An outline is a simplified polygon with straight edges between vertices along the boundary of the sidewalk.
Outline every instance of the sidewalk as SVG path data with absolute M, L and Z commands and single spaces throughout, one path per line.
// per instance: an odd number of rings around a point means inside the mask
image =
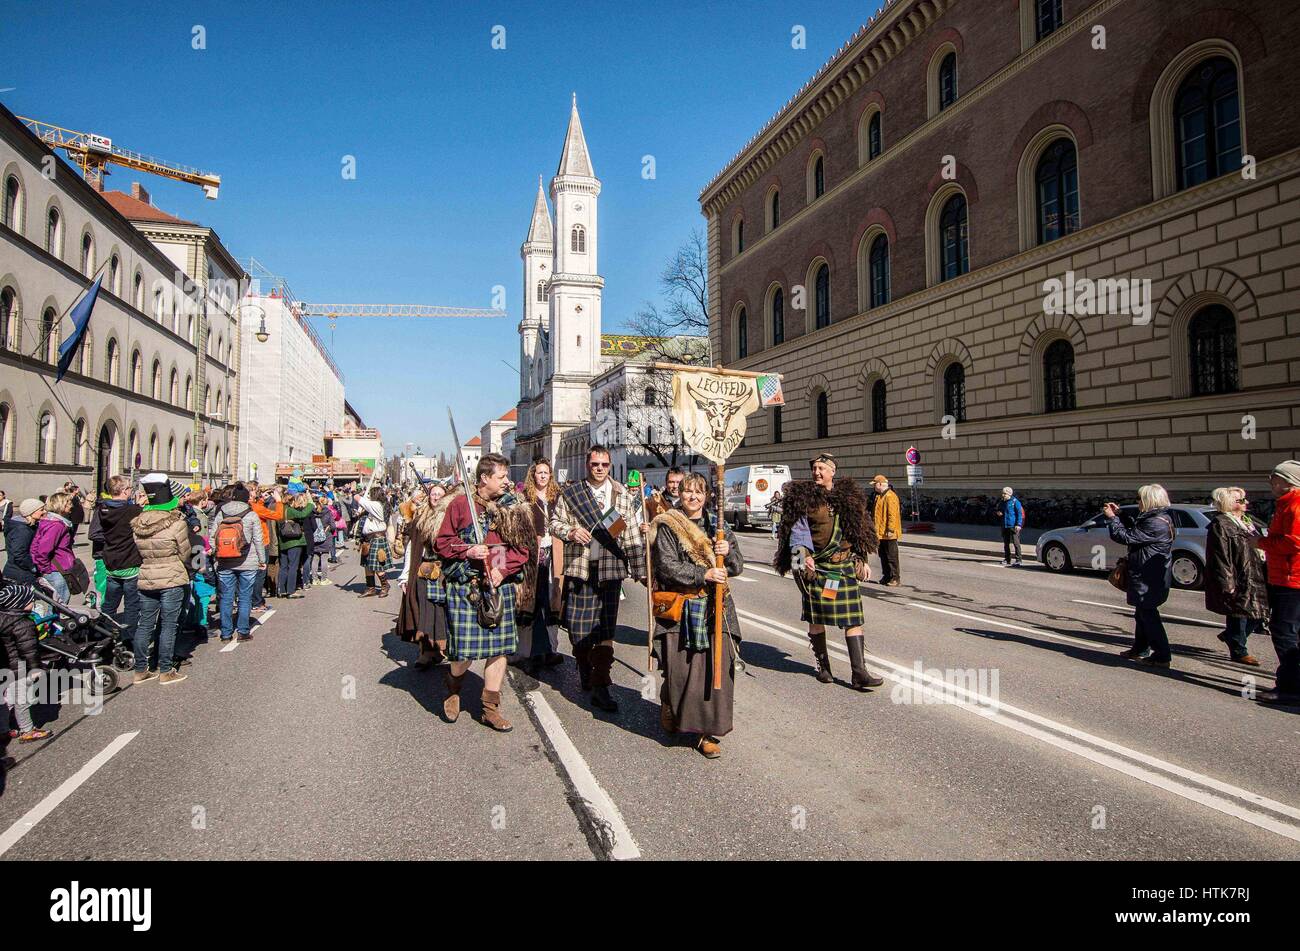
M 995 556 L 1000 559 L 1003 554 L 1001 531 L 1000 526 L 971 525 L 951 523 L 928 523 L 934 526 L 934 532 L 911 533 L 906 529 L 910 523 L 905 522 L 903 535 L 899 543 L 904 546 Z M 1035 543 L 1045 530 L 1026 528 L 1021 533 L 1022 552 L 1025 560 L 1035 561 Z

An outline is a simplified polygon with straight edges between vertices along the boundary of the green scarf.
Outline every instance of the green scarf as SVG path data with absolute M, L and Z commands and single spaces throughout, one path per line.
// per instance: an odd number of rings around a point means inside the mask
M 175 509 L 179 506 L 181 501 L 179 497 L 173 497 L 171 500 L 165 503 L 146 505 L 143 507 L 143 511 L 171 511 Z

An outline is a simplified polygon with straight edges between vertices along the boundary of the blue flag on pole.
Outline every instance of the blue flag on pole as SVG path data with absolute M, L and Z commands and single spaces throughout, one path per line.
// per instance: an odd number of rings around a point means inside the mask
M 78 303 L 74 307 L 70 315 L 73 325 L 72 334 L 60 344 L 57 368 L 56 382 L 61 381 L 72 361 L 73 357 L 83 338 L 102 283 L 102 274 Z

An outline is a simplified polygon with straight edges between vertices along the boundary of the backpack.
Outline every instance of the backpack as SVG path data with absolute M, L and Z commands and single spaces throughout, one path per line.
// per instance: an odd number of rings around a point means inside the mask
M 313 542 L 318 545 L 323 545 L 327 540 L 327 533 L 323 522 L 318 521 L 313 536 Z
M 297 520 L 285 517 L 280 529 L 280 538 L 283 540 L 294 540 L 302 538 L 304 533 L 302 522 Z
M 247 553 L 249 545 L 243 530 L 243 516 L 227 516 L 222 519 L 216 534 L 216 557 L 221 560 L 232 559 L 242 559 Z

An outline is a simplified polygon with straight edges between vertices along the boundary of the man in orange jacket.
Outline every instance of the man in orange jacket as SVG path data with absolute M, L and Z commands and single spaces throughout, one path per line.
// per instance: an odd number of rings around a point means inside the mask
M 248 483 L 251 509 L 258 515 L 262 523 L 263 535 L 268 549 L 266 563 L 260 570 L 254 585 L 253 610 L 260 613 L 265 610 L 265 582 L 269 566 L 272 562 L 271 522 L 283 521 L 285 514 L 285 504 L 283 500 L 283 488 L 277 484 L 263 497 L 256 482 Z M 270 500 L 271 505 L 267 505 L 265 500 Z
M 1271 611 L 1270 632 L 1279 661 L 1274 690 L 1261 692 L 1257 698 L 1263 703 L 1300 704 L 1300 460 L 1286 460 L 1275 467 L 1268 481 L 1276 503 L 1267 538 L 1252 538 L 1252 544 L 1266 553 L 1268 590 Z

